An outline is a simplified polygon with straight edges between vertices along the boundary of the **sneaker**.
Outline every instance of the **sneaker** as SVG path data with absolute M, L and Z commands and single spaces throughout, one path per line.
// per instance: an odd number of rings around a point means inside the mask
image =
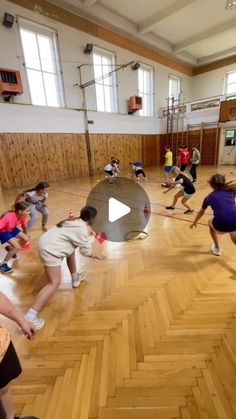
M 21 417 L 23 416 L 14 416 L 14 419 L 40 419 L 38 417 L 32 416 L 27 416 Z
M 37 317 L 34 320 L 26 319 L 30 322 L 35 326 L 35 328 L 37 331 L 42 329 L 45 323 L 45 320 L 41 318 Z
M 166 206 L 165 208 L 169 210 L 174 210 L 176 208 L 172 206 Z
M 214 244 L 211 246 L 211 250 L 213 254 L 217 256 L 221 256 L 221 249 L 216 247 Z
M 9 267 L 7 263 L 2 263 L 0 266 L 0 271 L 4 273 L 9 273 L 13 272 L 13 269 L 10 267 Z
M 184 211 L 184 214 L 189 214 L 192 213 L 190 214 L 194 213 L 194 210 L 193 209 L 189 210 Z
M 14 419 L 40 419 L 38 417 L 32 416 L 27 416 L 21 417 L 23 416 L 14 416 Z
M 75 288 L 79 287 L 80 283 L 84 280 L 85 280 L 87 276 L 87 272 L 86 271 L 82 271 L 77 274 L 77 278 L 74 280 L 72 280 L 72 287 Z
M 14 416 L 14 419 L 40 419 L 38 417 L 32 416 L 27 416 L 21 417 L 23 416 Z

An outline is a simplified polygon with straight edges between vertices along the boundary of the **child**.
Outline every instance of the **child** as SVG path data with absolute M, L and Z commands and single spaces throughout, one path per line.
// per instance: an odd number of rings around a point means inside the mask
M 196 146 L 194 144 L 192 147 L 193 152 L 192 159 L 191 158 L 192 165 L 190 171 L 190 173 L 193 179 L 192 182 L 195 183 L 197 179 L 197 175 L 196 171 L 198 164 L 199 166 L 200 158 L 200 153 Z
M 92 224 L 97 214 L 96 208 L 88 206 L 81 209 L 80 217 L 72 220 L 64 220 L 58 223 L 58 224 L 40 237 L 39 244 L 39 251 L 45 270 L 46 275 L 49 283 L 39 292 L 32 306 L 26 313 L 26 319 L 34 324 L 36 330 L 40 330 L 44 326 L 45 320 L 38 318 L 38 313 L 53 295 L 60 284 L 61 280 L 61 267 L 63 259 L 66 258 L 68 267 L 71 274 L 72 282 L 72 287 L 76 288 L 80 285 L 81 281 L 85 279 L 86 273 L 84 272 L 78 273 L 76 269 L 75 250 L 78 247 L 82 256 L 91 257 L 99 259 L 103 259 L 103 257 L 93 254 L 89 239 L 88 226 Z
M 135 174 L 137 180 L 139 181 L 139 177 L 142 176 L 143 176 L 144 179 L 147 180 L 147 178 L 144 171 L 143 170 L 143 164 L 144 163 L 136 161 L 138 162 L 130 162 L 129 165 L 132 169 L 132 178 L 133 178 Z
M 0 393 L 1 403 L 7 419 L 28 419 L 25 417 L 21 418 L 15 414 L 10 392 L 9 383 L 21 374 L 22 369 L 14 347 L 7 330 L 4 326 L 0 325 Z M 0 313 L 10 319 L 16 322 L 28 339 L 32 339 L 35 333 L 35 329 L 33 325 L 26 320 L 20 311 L 19 312 L 6 296 L 0 291 Z M 27 418 L 36 419 L 36 417 L 30 416 Z
M 2 244 L 6 242 L 10 245 L 6 247 L 7 253 L 3 261 L 0 265 L 0 271 L 4 273 L 9 273 L 14 270 L 8 265 L 8 261 L 12 258 L 17 259 L 17 253 L 21 248 L 21 247 L 17 239 L 22 239 L 24 243 L 29 242 L 29 238 L 26 234 L 26 229 L 27 217 L 30 212 L 29 208 L 30 204 L 26 202 L 22 201 L 14 204 L 14 210 L 11 210 L 3 214 L 0 219 L 0 241 Z M 16 227 L 19 225 L 21 225 L 23 232 Z
M 104 167 L 105 174 L 106 173 L 108 176 L 108 181 L 110 184 L 114 183 L 112 182 L 114 177 L 117 176 L 120 171 L 119 168 L 119 161 L 120 160 L 114 159 Z
M 161 183 L 162 186 L 167 187 L 168 187 L 170 182 L 168 182 L 172 179 L 170 175 L 170 172 L 172 168 L 173 164 L 173 154 L 171 151 L 170 146 L 166 146 L 165 149 L 166 153 L 165 154 L 165 163 L 164 167 L 165 175 L 165 179 L 164 183 Z
M 47 225 L 49 212 L 47 207 L 45 203 L 48 197 L 48 192 L 49 184 L 43 181 L 38 183 L 35 187 L 25 190 L 18 195 L 17 196 L 15 202 L 21 200 L 23 196 L 25 201 L 30 203 L 30 218 L 27 225 L 27 233 L 31 229 L 33 225 L 37 220 L 37 215 L 36 210 L 42 214 L 42 230 L 47 232 Z
M 225 176 L 218 174 L 214 174 L 209 181 L 210 186 L 213 190 L 204 200 L 202 206 L 190 228 L 197 227 L 197 223 L 204 214 L 209 205 L 212 209 L 214 214 L 212 219 L 209 224 L 210 233 L 214 243 L 211 248 L 212 253 L 217 256 L 221 256 L 221 250 L 219 245 L 218 236 L 220 234 L 229 233 L 232 241 L 236 246 L 236 207 L 235 202 L 236 188 L 236 184 L 232 184 L 232 182 L 226 183 Z
M 186 145 L 183 145 L 181 150 L 180 148 L 179 159 L 180 157 L 180 171 L 183 172 L 184 172 L 189 162 L 190 155 L 188 149 Z
M 180 168 L 181 164 L 181 153 L 183 149 L 183 147 L 181 144 L 178 149 L 178 154 L 176 158 L 176 166 Z
M 192 183 L 189 178 L 182 173 L 181 173 L 179 168 L 175 166 L 174 166 L 170 172 L 172 176 L 175 180 L 171 185 L 168 190 L 164 191 L 165 194 L 175 187 L 176 184 L 179 184 L 184 188 L 175 194 L 172 205 L 168 206 L 166 206 L 166 209 L 170 209 L 174 210 L 175 209 L 175 205 L 180 197 L 182 197 L 181 203 L 188 209 L 183 213 L 187 214 L 195 212 L 194 211 L 187 203 L 188 200 L 194 195 L 195 191 L 194 185 Z

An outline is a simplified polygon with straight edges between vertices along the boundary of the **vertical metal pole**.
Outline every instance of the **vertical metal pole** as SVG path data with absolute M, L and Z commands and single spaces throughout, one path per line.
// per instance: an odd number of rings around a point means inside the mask
M 204 123 L 201 123 L 200 138 L 200 151 L 199 149 L 201 156 L 202 154 L 202 145 L 203 137 Z
M 89 173 L 90 176 L 93 175 L 92 156 L 91 152 L 90 139 L 88 123 L 88 115 L 86 101 L 86 96 L 85 89 L 82 85 L 82 81 L 81 66 L 78 67 L 79 73 L 79 83 L 82 91 L 83 105 L 82 103 L 84 119 L 85 132 L 86 146 L 88 159 Z
M 220 132 L 219 121 L 217 122 L 216 135 L 216 140 L 215 149 L 214 164 L 216 165 L 218 164 L 219 154 L 219 138 Z

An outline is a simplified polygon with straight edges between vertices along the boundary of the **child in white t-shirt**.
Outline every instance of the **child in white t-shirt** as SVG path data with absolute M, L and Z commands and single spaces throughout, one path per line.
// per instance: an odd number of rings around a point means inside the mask
M 17 195 L 15 202 L 18 202 L 24 198 L 26 202 L 30 203 L 30 218 L 27 224 L 26 232 L 27 232 L 31 229 L 33 225 L 37 220 L 37 212 L 40 212 L 42 215 L 42 230 L 47 232 L 47 225 L 49 213 L 47 205 L 45 203 L 48 197 L 49 184 L 43 181 L 38 183 L 35 187 L 23 191 Z

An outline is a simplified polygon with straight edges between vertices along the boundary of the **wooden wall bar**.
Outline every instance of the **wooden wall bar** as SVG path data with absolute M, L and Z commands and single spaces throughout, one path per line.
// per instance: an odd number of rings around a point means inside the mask
M 198 146 L 201 152 L 201 165 L 213 165 L 217 164 L 217 157 L 219 145 L 219 140 L 220 136 L 217 127 L 211 128 L 203 128 L 200 129 L 190 130 L 186 132 L 179 134 L 174 133 L 172 139 L 166 134 L 161 135 L 161 145 L 160 149 L 161 157 L 161 162 L 164 163 L 165 148 L 166 144 L 170 145 L 173 151 L 174 159 L 174 164 L 176 164 L 176 159 L 178 152 L 178 147 L 183 144 L 186 144 L 188 147 L 191 154 L 192 150 L 192 147 L 194 144 Z
M 0 134 L 0 187 L 6 188 L 30 185 L 36 183 L 40 180 L 57 180 L 77 177 L 89 174 L 88 160 L 85 135 L 83 134 L 44 134 L 9 133 L 5 134 Z M 130 161 L 138 160 L 142 160 L 146 166 L 151 166 L 159 164 L 160 148 L 160 139 L 158 135 L 104 134 L 90 134 L 89 139 L 90 143 L 93 173 L 95 174 L 103 171 L 104 165 L 110 161 L 111 156 L 115 156 L 121 160 L 121 170 L 126 171 Z

